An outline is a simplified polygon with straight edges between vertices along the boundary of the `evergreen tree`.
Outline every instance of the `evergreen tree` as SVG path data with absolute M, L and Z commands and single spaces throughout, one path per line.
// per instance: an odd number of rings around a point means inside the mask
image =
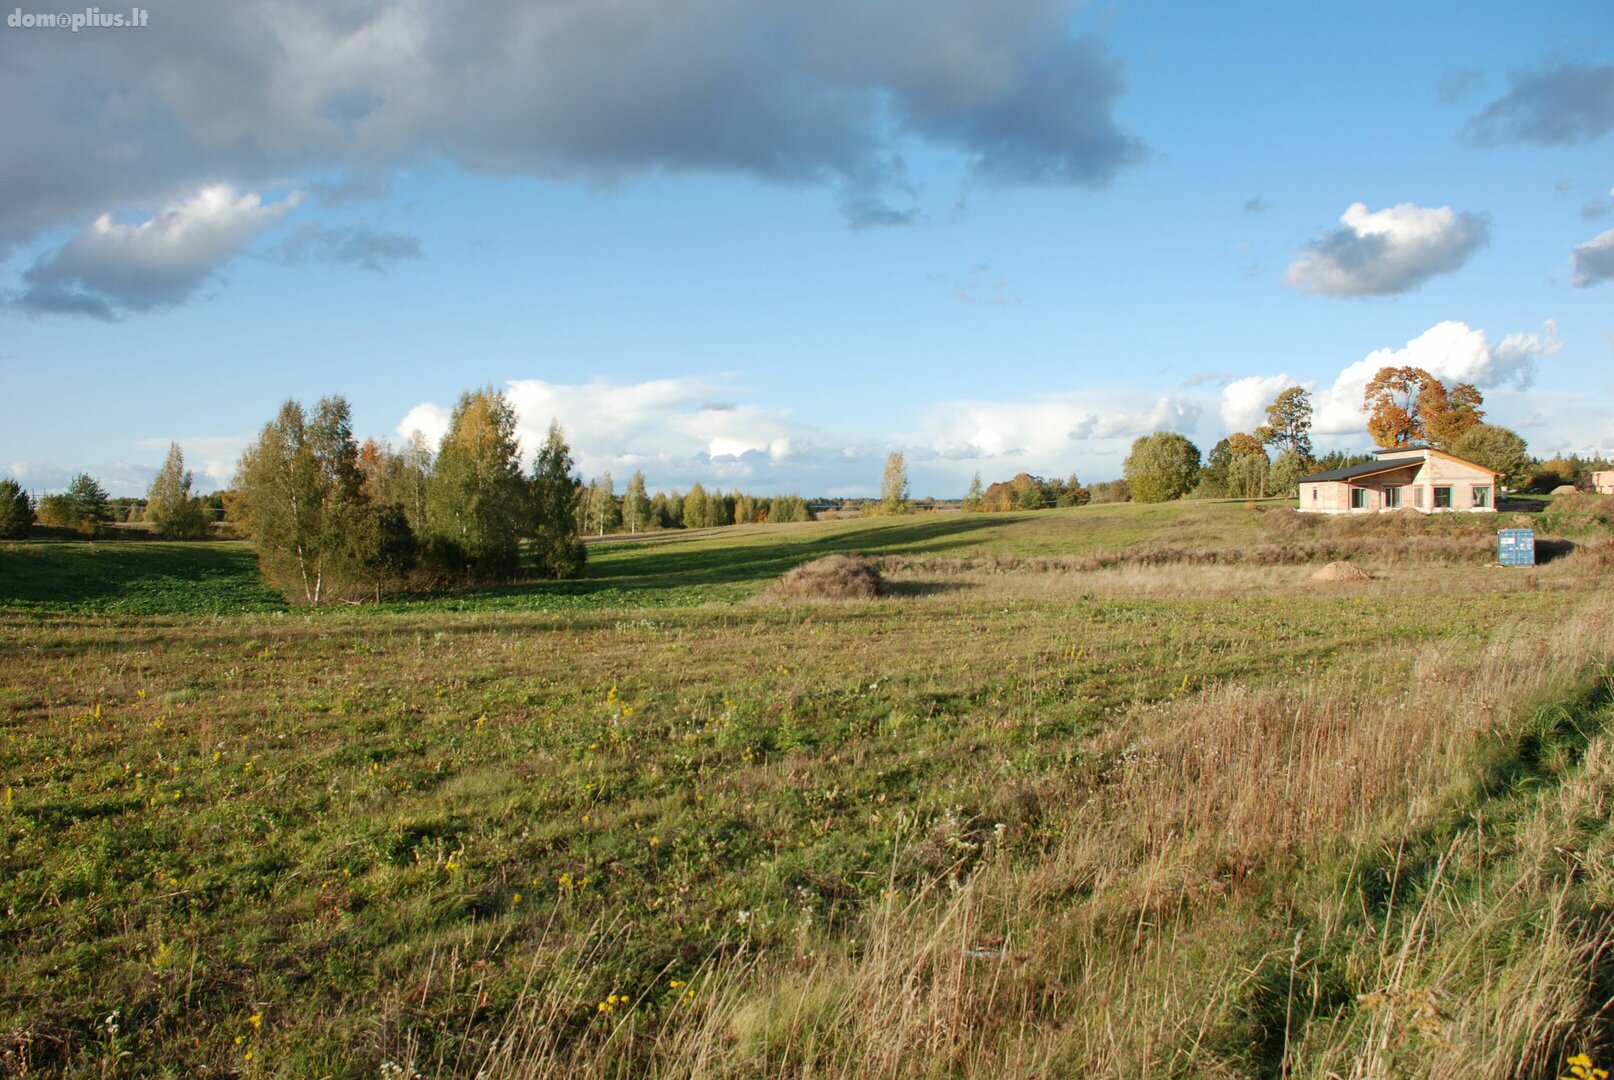
M 339 552 L 342 570 L 349 584 L 363 584 L 379 603 L 387 586 L 404 582 L 416 563 L 418 541 L 411 529 L 404 508 L 396 503 L 376 502 L 364 499 L 348 512 Z
M 665 493 L 659 492 L 650 499 L 648 516 L 645 528 L 658 530 L 672 527 L 672 521 L 669 497 Z
M 734 525 L 734 496 L 718 490 L 710 498 L 710 511 L 711 523 L 714 527 Z
M 881 484 L 881 513 L 887 515 L 901 515 L 909 512 L 909 486 L 904 456 L 901 451 L 892 451 L 888 456 Z
M 109 495 L 96 479 L 85 473 L 80 473 L 73 478 L 65 492 L 45 496 L 40 502 L 39 517 L 42 522 L 52 526 L 72 529 L 90 535 L 99 535 L 108 531 L 114 518 L 114 512 Z
M 535 461 L 532 482 L 532 509 L 531 532 L 538 569 L 545 575 L 558 578 L 572 577 L 584 566 L 586 553 L 577 529 L 576 510 L 579 494 L 580 480 L 574 476 L 571 453 L 558 422 L 552 420 L 546 439 Z
M 166 460 L 147 492 L 145 517 L 158 535 L 169 539 L 192 540 L 205 538 L 208 533 L 207 513 L 200 500 L 192 495 L 193 474 L 184 467 L 183 452 L 177 443 L 171 443 Z
M 645 479 L 642 471 L 636 471 L 631 478 L 623 498 L 622 507 L 623 525 L 632 533 L 639 533 L 649 527 L 649 519 L 651 515 L 651 504 L 645 489 Z
M 14 480 L 7 478 L 0 481 L 0 539 L 26 539 L 35 520 L 34 506 L 28 493 Z

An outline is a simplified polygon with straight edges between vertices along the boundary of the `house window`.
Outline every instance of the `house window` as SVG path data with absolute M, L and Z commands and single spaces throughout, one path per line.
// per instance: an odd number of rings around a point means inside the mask
M 1472 490 L 1472 506 L 1479 508 L 1489 508 L 1491 505 L 1491 488 L 1488 486 L 1474 486 Z
M 1368 509 L 1368 491 L 1363 488 L 1357 487 L 1351 489 L 1351 510 Z
M 1424 504 L 1423 488 L 1420 486 L 1413 487 L 1413 506 L 1417 508 L 1422 508 Z
M 1385 494 L 1385 508 L 1396 509 L 1401 508 L 1403 504 L 1401 487 L 1391 487 L 1386 489 Z
M 1311 498 L 1314 503 L 1318 502 L 1319 494 L 1319 488 L 1315 485 L 1311 485 Z
M 1439 509 L 1452 507 L 1452 488 L 1448 486 L 1438 486 L 1433 489 L 1433 508 Z

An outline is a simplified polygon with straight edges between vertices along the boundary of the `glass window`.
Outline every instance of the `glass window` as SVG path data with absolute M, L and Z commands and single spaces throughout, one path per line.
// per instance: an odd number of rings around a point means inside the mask
M 1317 502 L 1319 497 L 1319 488 L 1314 484 L 1311 488 L 1311 497 L 1313 502 Z
M 1421 508 L 1424 504 L 1423 488 L 1420 486 L 1413 487 L 1413 503 L 1414 507 Z
M 1351 489 L 1351 509 L 1366 509 L 1368 506 L 1368 493 L 1366 489 L 1357 487 Z
M 1489 508 L 1491 505 L 1491 488 L 1488 485 L 1484 486 L 1474 486 L 1472 492 L 1472 505 L 1477 508 Z
M 1448 486 L 1438 486 L 1433 489 L 1433 507 L 1437 509 L 1442 508 L 1451 508 L 1452 504 L 1452 488 Z
M 1392 487 L 1385 490 L 1385 506 L 1388 508 L 1399 508 L 1403 505 L 1402 500 L 1402 488 L 1398 487 Z

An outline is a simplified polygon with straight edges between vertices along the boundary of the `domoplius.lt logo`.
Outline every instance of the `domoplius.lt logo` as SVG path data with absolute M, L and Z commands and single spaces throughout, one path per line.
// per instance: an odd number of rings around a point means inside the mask
M 6 16 L 6 26 L 10 29 L 47 29 L 66 30 L 74 33 L 88 29 L 135 29 L 147 27 L 150 10 L 136 7 L 126 11 L 110 12 L 94 7 L 72 12 L 25 12 L 19 6 Z

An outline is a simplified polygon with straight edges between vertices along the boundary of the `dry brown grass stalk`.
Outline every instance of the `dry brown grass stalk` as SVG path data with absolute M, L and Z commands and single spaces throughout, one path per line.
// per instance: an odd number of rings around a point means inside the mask
M 776 601 L 835 601 L 876 599 L 884 593 L 884 581 L 877 567 L 870 561 L 846 555 L 836 554 L 815 559 L 791 569 L 765 590 L 761 597 Z
M 1578 691 L 1589 665 L 1609 665 L 1614 603 L 1597 603 L 1555 628 L 1520 624 L 1478 649 L 1453 642 L 1372 652 L 1326 677 L 1263 689 L 1229 685 L 1136 712 L 1093 740 L 1049 814 L 1061 838 L 1037 860 L 988 859 L 970 879 L 901 897 L 893 888 L 849 938 L 819 940 L 794 960 L 716 959 L 702 972 L 699 997 L 627 1032 L 565 1044 L 549 1033 L 564 1028 L 572 969 L 563 967 L 533 994 L 484 1076 L 616 1076 L 632 1045 L 644 1074 L 673 1077 L 860 1077 L 1247 1076 L 1274 1071 L 1294 1077 L 1503 1077 L 1548 1075 L 1567 1051 L 1583 1046 L 1600 1007 L 1589 974 L 1614 939 L 1571 895 L 1575 876 L 1594 873 L 1614 888 L 1614 851 L 1576 852 L 1579 823 L 1614 807 L 1614 753 L 1605 734 L 1593 736 L 1581 765 L 1528 808 L 1505 850 L 1488 840 L 1484 825 L 1452 825 L 1453 808 L 1483 806 L 1486 755 L 1528 736 L 1538 704 Z M 1487 878 L 1484 860 L 1506 856 L 1527 869 L 1508 881 Z M 1450 829 L 1452 838 L 1432 856 L 1426 838 Z M 1389 891 L 1377 909 L 1364 899 L 1373 888 Z

